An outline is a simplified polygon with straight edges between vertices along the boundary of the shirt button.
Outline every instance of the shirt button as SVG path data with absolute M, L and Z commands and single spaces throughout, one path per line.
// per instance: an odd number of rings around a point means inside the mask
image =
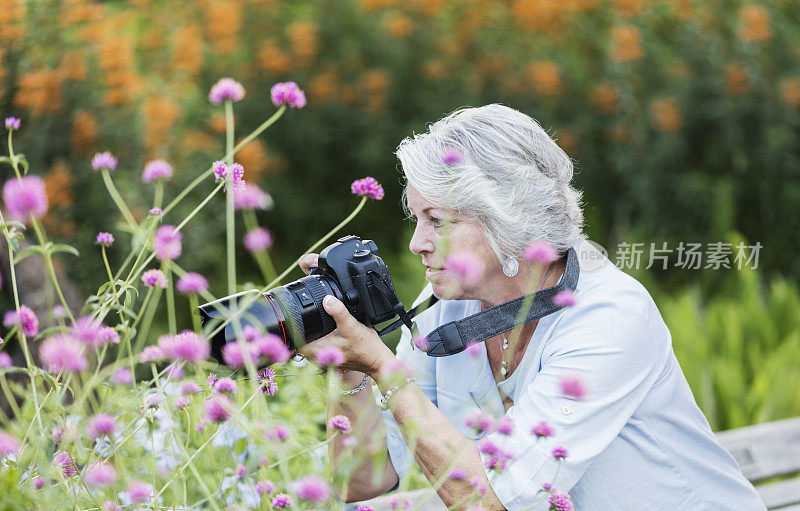
M 570 407 L 568 406 L 564 406 L 561 410 L 563 415 L 569 415 L 572 411 Z

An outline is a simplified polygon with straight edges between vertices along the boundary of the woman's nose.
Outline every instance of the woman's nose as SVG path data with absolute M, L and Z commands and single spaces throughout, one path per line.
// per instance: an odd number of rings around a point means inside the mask
M 427 251 L 430 252 L 433 248 L 433 243 L 425 234 L 424 230 L 418 222 L 417 224 L 409 244 L 410 251 L 415 254 L 420 254 Z

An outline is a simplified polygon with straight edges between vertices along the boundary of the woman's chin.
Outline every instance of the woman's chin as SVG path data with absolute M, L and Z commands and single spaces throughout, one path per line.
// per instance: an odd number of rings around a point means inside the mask
M 438 298 L 447 300 L 458 299 L 462 291 L 458 284 L 447 279 L 438 279 L 434 278 L 428 280 L 431 282 L 433 294 Z

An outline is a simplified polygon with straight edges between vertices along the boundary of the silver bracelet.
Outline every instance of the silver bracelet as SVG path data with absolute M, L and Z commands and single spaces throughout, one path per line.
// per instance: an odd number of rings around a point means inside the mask
M 404 386 L 409 383 L 415 382 L 415 377 L 409 377 L 403 383 L 394 386 L 387 390 L 385 394 L 381 398 L 380 402 L 378 404 L 379 409 L 384 410 L 388 410 L 389 406 L 388 405 L 389 401 L 394 394 Z
M 361 383 L 356 387 L 349 390 L 345 390 L 340 387 L 333 382 L 333 380 L 329 380 L 329 386 L 335 390 L 342 395 L 354 395 L 364 389 L 367 384 L 369 377 L 365 374 L 363 379 Z

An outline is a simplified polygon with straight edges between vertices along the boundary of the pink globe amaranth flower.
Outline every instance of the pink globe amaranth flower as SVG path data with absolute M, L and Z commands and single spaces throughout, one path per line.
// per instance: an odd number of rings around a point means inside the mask
M 342 350 L 335 346 L 329 345 L 322 348 L 316 352 L 315 357 L 317 364 L 322 367 L 335 366 L 342 365 L 345 361 L 345 356 Z
M 234 367 L 242 367 L 247 365 L 247 359 L 253 364 L 258 364 L 260 353 L 259 347 L 252 343 L 241 340 L 239 341 L 226 343 L 222 349 L 223 359 L 227 365 Z
M 219 379 L 219 377 L 214 373 L 210 373 L 208 377 L 207 378 L 207 382 L 209 386 L 213 389 L 214 386 Z
M 150 500 L 154 490 L 150 484 L 137 480 L 133 480 L 129 482 L 126 490 L 129 498 L 134 503 L 141 503 Z
M 162 209 L 158 207 L 154 207 L 149 210 L 148 214 L 152 216 L 163 216 L 163 214 L 164 214 Z
M 151 269 L 144 272 L 141 278 L 145 285 L 150 288 L 155 287 L 166 289 L 168 283 L 166 277 L 162 271 L 158 269 Z
M 245 95 L 245 89 L 240 83 L 230 78 L 222 78 L 213 85 L 209 94 L 209 101 L 216 105 L 222 104 L 226 100 L 234 102 L 241 101 Z
M 451 479 L 458 480 L 466 480 L 467 476 L 465 471 L 464 470 L 459 468 L 454 468 L 451 472 L 448 477 Z
M 13 363 L 11 358 L 9 354 L 5 352 L 0 352 L 0 368 L 8 368 L 13 366 Z
M 217 380 L 213 387 L 216 392 L 221 394 L 226 392 L 232 394 L 236 393 L 238 388 L 236 382 L 232 379 L 228 377 L 224 377 Z
M 288 428 L 283 425 L 279 424 L 276 425 L 265 433 L 266 438 L 270 440 L 277 440 L 281 442 L 285 441 L 290 437 L 290 432 Z
M 166 357 L 161 348 L 155 345 L 145 347 L 140 354 L 140 363 L 147 363 L 159 361 L 164 360 Z
M 185 330 L 174 336 L 169 335 L 161 336 L 158 341 L 158 346 L 166 358 L 176 361 L 184 361 L 193 363 L 202 361 L 209 357 L 211 348 L 208 340 L 204 337 L 189 330 Z
M 181 394 L 184 395 L 196 393 L 199 393 L 201 390 L 200 386 L 196 382 L 192 381 L 185 381 L 181 386 Z
M 126 368 L 121 368 L 116 370 L 112 373 L 111 378 L 112 383 L 120 385 L 128 385 L 132 384 L 133 380 L 131 371 Z
M 275 489 L 275 485 L 272 481 L 268 480 L 263 480 L 256 483 L 254 488 L 257 494 L 262 495 L 268 495 L 272 493 Z
M 475 358 L 479 357 L 481 354 L 481 347 L 479 343 L 473 341 L 467 344 L 465 351 L 467 352 L 470 357 Z
M 9 328 L 14 325 L 18 325 L 26 337 L 35 337 L 39 332 L 39 322 L 38 318 L 31 308 L 26 305 L 20 305 L 18 311 L 13 310 L 6 313 L 4 317 L 4 325 Z
M 242 479 L 246 474 L 247 469 L 245 465 L 241 464 L 237 466 L 235 471 L 236 475 L 239 479 Z
M 107 246 L 111 246 L 115 241 L 114 237 L 111 233 L 105 232 L 99 232 L 96 237 L 96 244 Z
M 545 491 L 550 492 L 551 488 L 552 488 L 552 484 L 548 482 L 542 484 L 542 489 Z
M 553 491 L 548 498 L 548 502 L 551 506 L 550 510 L 551 509 L 555 511 L 574 511 L 574 506 L 569 495 L 567 493 L 563 493 L 555 491 Z
M 262 394 L 266 394 L 272 396 L 276 394 L 278 390 L 278 386 L 274 379 L 275 375 L 274 371 L 270 368 L 265 368 L 257 373 L 261 387 L 260 387 Z
M 574 399 L 580 400 L 584 398 L 586 392 L 582 382 L 578 377 L 562 377 L 559 382 L 562 393 L 566 396 L 576 398 Z
M 345 435 L 349 434 L 352 429 L 350 421 L 348 417 L 343 415 L 336 415 L 329 420 L 329 426 Z
M 542 240 L 538 240 L 529 244 L 523 251 L 523 257 L 529 262 L 543 264 L 550 264 L 558 258 L 558 254 L 556 250 L 549 242 Z
M 316 505 L 322 504 L 329 500 L 331 496 L 331 487 L 325 480 L 315 475 L 308 475 L 294 482 L 294 486 L 295 492 L 298 498 Z
M 384 189 L 375 178 L 369 176 L 355 181 L 351 185 L 351 192 L 356 195 L 361 196 L 366 196 L 375 200 L 381 200 L 384 196 Z
M 538 438 L 545 438 L 554 436 L 554 430 L 547 422 L 543 421 L 533 426 L 531 433 Z
M 84 481 L 88 487 L 93 488 L 115 484 L 117 478 L 117 473 L 113 465 L 107 462 L 98 461 L 90 464 L 84 469 Z
M 96 153 L 92 160 L 91 165 L 94 170 L 99 170 L 103 169 L 114 170 L 117 168 L 118 161 L 110 152 Z
M 557 446 L 559 447 L 554 448 L 552 452 L 552 455 L 555 460 L 559 460 L 564 459 L 568 456 L 568 452 L 567 449 L 561 446 Z
M 102 511 L 122 511 L 122 510 L 121 506 L 117 503 L 112 501 L 107 501 L 103 503 L 102 508 L 101 506 Z
M 226 181 L 225 189 L 228 190 L 230 185 L 233 191 L 240 190 L 245 186 L 244 175 L 244 169 L 241 164 L 235 163 L 229 166 L 225 162 L 219 161 L 215 161 L 212 165 L 213 172 L 215 177 L 215 182 Z
M 187 396 L 183 396 L 176 399 L 173 404 L 173 408 L 176 410 L 180 410 L 184 408 L 190 404 L 191 403 L 191 399 Z
M 45 186 L 43 180 L 37 176 L 33 175 L 17 178 L 13 178 L 5 182 L 3 189 L 2 195 L 6 208 L 8 218 L 15 221 L 26 223 L 29 221 L 31 215 L 36 218 L 40 218 L 45 215 L 48 209 L 48 201 Z
M 78 340 L 70 336 L 58 333 L 48 338 L 41 344 L 39 352 L 40 358 L 50 372 L 58 372 L 62 371 L 73 372 L 84 371 L 87 367 L 87 362 L 84 353 L 84 345 Z
M 492 425 L 492 417 L 487 413 L 480 409 L 476 409 L 465 417 L 464 424 L 468 427 L 472 429 L 477 433 L 483 433 L 488 431 Z
M 476 477 L 472 479 L 470 483 L 472 487 L 476 489 L 481 495 L 485 495 L 488 490 L 488 489 L 483 483 L 480 478 Z
M 76 477 L 77 471 L 75 464 L 75 459 L 66 451 L 60 451 L 55 455 L 53 460 L 60 469 L 64 476 L 68 478 Z
M 153 246 L 156 256 L 160 260 L 173 260 L 180 256 L 182 251 L 182 234 L 171 225 L 162 225 L 155 232 L 153 240 Z
M 205 401 L 204 404 L 205 420 L 208 422 L 221 422 L 227 420 L 230 416 L 232 407 L 232 403 L 228 397 L 221 395 L 215 395 Z
M 104 413 L 100 413 L 91 418 L 87 426 L 87 434 L 93 439 L 107 435 L 112 435 L 116 429 L 116 421 L 111 415 Z
M 306 98 L 305 94 L 298 86 L 295 82 L 290 81 L 288 82 L 280 82 L 273 85 L 270 91 L 271 99 L 274 105 L 277 106 L 286 105 L 293 108 L 301 108 L 305 106 L 306 102 Z
M 374 511 L 372 507 L 368 506 L 365 505 L 363 506 L 358 507 L 356 511 Z
M 289 360 L 291 353 L 278 336 L 273 334 L 268 334 L 255 341 L 261 355 L 266 361 L 266 365 L 271 365 L 275 363 L 283 363 Z
M 234 189 L 233 193 L 234 207 L 235 210 L 248 210 L 259 209 L 263 210 L 272 207 L 273 203 L 272 197 L 256 185 L 251 183 L 246 183 L 240 188 Z
M 246 249 L 251 252 L 260 252 L 269 249 L 273 244 L 273 237 L 269 231 L 259 226 L 244 234 L 243 243 Z
M 43 478 L 39 477 L 37 477 L 34 481 L 34 487 L 37 489 L 39 489 L 43 487 L 45 483 L 45 481 Z
M 162 398 L 159 394 L 150 394 L 144 398 L 144 402 L 147 407 L 152 408 L 157 408 L 161 404 Z
M 416 335 L 412 337 L 413 344 L 418 348 L 423 351 L 427 351 L 429 343 L 427 337 L 423 335 Z
M 390 506 L 392 510 L 403 509 L 411 509 L 411 504 L 409 500 L 405 499 L 404 498 L 401 502 L 397 497 L 393 497 L 390 502 Z
M 7 130 L 11 131 L 15 130 L 19 130 L 21 125 L 21 119 L 14 117 L 6 117 L 4 121 L 5 127 Z
M 17 452 L 19 448 L 19 443 L 15 436 L 5 431 L 0 430 L 0 458 L 9 456 Z
M 283 493 L 279 493 L 272 499 L 271 506 L 274 508 L 283 509 L 288 508 L 292 506 L 292 501 L 291 497 L 287 494 Z
M 177 364 L 173 363 L 168 365 L 165 369 L 164 374 L 165 378 L 170 379 L 180 379 L 184 377 L 184 371 L 182 367 Z
M 576 305 L 576 299 L 575 294 L 572 290 L 566 289 L 556 294 L 553 299 L 554 304 L 560 307 L 570 307 Z
M 100 335 L 102 339 L 103 344 L 106 344 L 110 342 L 114 344 L 119 344 L 120 340 L 119 335 L 115 329 L 111 327 L 107 326 L 102 326 L 100 330 Z
M 483 273 L 483 265 L 474 255 L 468 252 L 455 252 L 448 255 L 445 260 L 444 267 L 445 270 L 454 274 L 460 280 L 465 283 L 471 284 L 477 282 Z
M 508 416 L 503 416 L 495 421 L 492 427 L 492 430 L 501 434 L 506 435 L 511 435 L 513 432 L 513 426 L 514 428 L 513 420 Z
M 477 443 L 479 450 L 482 454 L 495 455 L 502 451 L 500 449 L 493 441 L 486 437 L 480 439 Z
M 180 294 L 199 293 L 207 291 L 209 286 L 207 281 L 201 274 L 194 272 L 188 272 L 179 279 L 176 285 L 176 289 Z
M 462 162 L 462 157 L 461 153 L 458 149 L 450 148 L 452 149 L 447 149 L 444 153 L 442 157 L 442 162 L 447 165 L 452 165 Z
M 51 433 L 51 438 L 54 444 L 58 445 L 66 429 L 64 425 L 59 425 L 52 428 Z
M 70 334 L 73 338 L 78 340 L 90 347 L 97 348 L 104 346 L 109 340 L 108 334 L 103 330 L 105 326 L 98 320 L 89 316 L 82 316 L 76 320 L 74 324 L 70 327 Z
M 148 183 L 161 179 L 166 180 L 172 177 L 173 173 L 173 168 L 169 163 L 163 160 L 152 160 L 145 165 L 142 175 L 143 182 Z

